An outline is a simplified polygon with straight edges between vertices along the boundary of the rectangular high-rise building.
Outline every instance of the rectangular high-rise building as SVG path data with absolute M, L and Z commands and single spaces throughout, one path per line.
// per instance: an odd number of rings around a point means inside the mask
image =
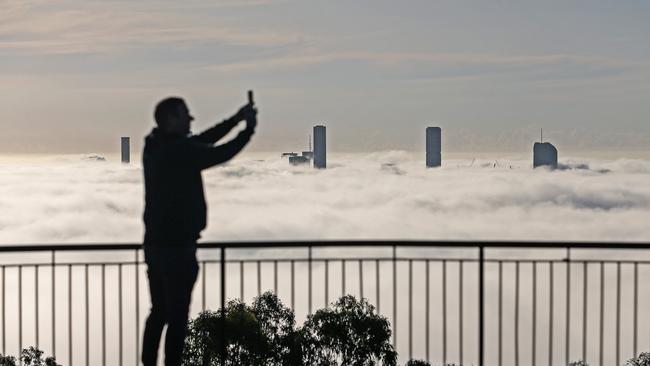
M 130 163 L 130 137 L 121 137 L 121 162 L 124 163 Z
M 426 167 L 441 167 L 441 127 L 426 127 Z
M 547 166 L 555 170 L 558 166 L 558 152 L 556 147 L 550 143 L 546 142 L 541 142 L 539 143 L 534 143 L 533 156 L 533 167 L 536 168 L 542 166 Z
M 314 167 L 317 168 L 322 169 L 326 168 L 326 126 L 318 125 L 313 127 L 313 133 L 314 147 L 313 151 L 314 155 Z

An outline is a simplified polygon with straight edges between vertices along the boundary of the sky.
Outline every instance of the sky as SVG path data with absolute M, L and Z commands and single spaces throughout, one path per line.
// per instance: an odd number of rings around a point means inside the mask
M 442 126 L 445 152 L 474 154 L 494 152 L 528 153 L 543 127 L 545 136 L 563 152 L 628 157 L 646 151 L 650 140 L 650 21 L 650 3 L 638 0 L 610 1 L 369 1 L 305 1 L 277 0 L 170 1 L 1 0 L 0 9 L 0 153 L 109 153 L 118 151 L 120 135 L 131 136 L 137 151 L 143 136 L 153 127 L 152 110 L 157 100 L 170 95 L 184 96 L 197 120 L 193 128 L 198 131 L 233 114 L 244 101 L 247 89 L 254 89 L 260 113 L 259 131 L 249 149 L 254 153 L 305 149 L 312 125 L 327 124 L 330 149 L 341 152 L 361 152 L 395 150 L 419 151 L 423 148 L 425 126 Z

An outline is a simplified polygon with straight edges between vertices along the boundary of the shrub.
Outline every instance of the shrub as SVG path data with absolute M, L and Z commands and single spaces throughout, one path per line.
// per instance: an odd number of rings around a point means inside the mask
M 220 312 L 202 312 L 197 319 L 191 321 L 188 327 L 188 335 L 185 342 L 183 364 L 188 366 L 203 365 L 208 366 L 220 364 L 222 344 L 222 329 L 226 331 L 227 365 L 299 365 L 300 358 L 295 328 L 295 320 L 293 312 L 284 306 L 276 296 L 269 292 L 257 297 L 251 308 L 238 300 L 228 302 L 225 312 L 225 325 L 222 326 L 223 320 Z
M 641 353 L 638 357 L 631 359 L 627 361 L 626 366 L 650 366 L 650 353 Z
M 570 363 L 569 366 L 588 366 L 588 365 L 585 361 L 581 360 L 579 361 L 575 361 Z
M 228 365 L 240 364 L 255 365 L 256 354 L 264 351 L 260 344 L 263 340 L 259 325 L 255 317 L 245 304 L 238 301 L 232 301 L 227 304 L 225 312 L 225 326 L 220 312 L 202 312 L 197 319 L 191 321 L 188 327 L 188 335 L 185 342 L 183 364 L 188 366 L 201 365 L 218 365 L 222 347 L 221 330 L 225 330 L 226 340 Z
M 431 366 L 431 364 L 425 361 L 419 360 L 412 360 L 414 359 L 410 360 L 404 365 L 407 366 Z
M 387 366 L 395 366 L 397 356 L 390 342 L 391 333 L 389 321 L 376 314 L 374 307 L 364 300 L 358 301 L 352 296 L 343 297 L 330 307 L 318 311 L 309 317 L 302 328 L 296 330 L 294 312 L 290 309 L 286 308 L 274 294 L 267 292 L 254 300 L 251 307 L 239 301 L 229 301 L 225 310 L 225 324 L 221 316 L 222 312 L 204 312 L 190 322 L 184 350 L 183 366 L 211 366 L 220 364 L 222 341 L 222 331 L 225 331 L 225 339 L 228 365 L 262 366 L 338 365 L 355 366 L 374 366 L 380 361 Z
M 375 308 L 364 299 L 358 301 L 351 295 L 341 297 L 332 307 L 320 310 L 309 316 L 301 330 L 304 364 L 325 366 L 330 365 L 371 366 L 381 361 L 383 365 L 391 366 L 396 365 L 397 354 L 390 343 L 391 332 L 390 325 L 387 319 L 375 313 Z
M 42 359 L 43 351 L 40 350 L 34 347 L 30 347 L 27 349 L 23 349 L 20 356 L 20 360 L 22 361 L 24 366 L 60 366 L 53 357 L 48 357 L 44 360 Z
M 5 356 L 0 354 L 0 366 L 16 366 L 16 361 L 15 357 L 11 356 Z
M 292 310 L 284 306 L 277 296 L 271 292 L 266 292 L 254 300 L 252 307 L 252 311 L 255 315 L 259 323 L 261 333 L 267 339 L 268 349 L 267 365 L 300 365 L 302 360 L 300 344 L 300 337 L 298 332 L 295 328 L 295 316 Z
M 39 349 L 32 346 L 26 349 L 22 349 L 20 356 L 20 360 L 24 366 L 60 366 L 53 357 L 48 357 L 43 361 L 43 351 L 39 350 Z M 0 355 L 0 366 L 16 366 L 16 358 L 12 356 L 8 356 Z

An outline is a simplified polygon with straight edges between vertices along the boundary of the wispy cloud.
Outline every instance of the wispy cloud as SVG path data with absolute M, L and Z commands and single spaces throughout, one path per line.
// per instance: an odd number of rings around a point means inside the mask
M 304 36 L 290 31 L 266 30 L 218 25 L 202 17 L 202 13 L 198 11 L 189 15 L 179 10 L 178 6 L 161 6 L 157 3 L 123 3 L 123 6 L 109 6 L 101 2 L 80 2 L 70 1 L 55 5 L 46 2 L 36 1 L 23 3 L 11 1 L 0 7 L 0 49 L 11 50 L 31 54 L 54 54 L 103 52 L 137 48 L 148 45 L 177 45 L 198 42 L 205 43 L 214 42 L 237 45 L 268 46 L 281 45 L 294 42 Z M 216 2 L 211 6 L 248 6 L 265 4 L 269 1 L 254 1 L 232 2 Z M 198 3 L 199 7 L 206 7 Z
M 503 55 L 486 53 L 467 53 L 385 52 L 355 51 L 345 52 L 311 51 L 292 51 L 280 56 L 215 64 L 205 67 L 209 70 L 222 73 L 250 72 L 265 72 L 272 70 L 314 66 L 343 61 L 356 61 L 394 71 L 406 68 L 414 72 L 444 74 L 445 70 L 455 69 L 454 76 L 461 78 L 478 74 L 492 74 L 499 72 L 519 73 L 523 70 L 539 72 L 541 67 L 559 69 L 568 68 L 580 68 L 592 71 L 599 70 L 605 74 L 609 71 L 627 69 L 634 66 L 628 62 L 611 58 L 583 56 L 575 54 Z

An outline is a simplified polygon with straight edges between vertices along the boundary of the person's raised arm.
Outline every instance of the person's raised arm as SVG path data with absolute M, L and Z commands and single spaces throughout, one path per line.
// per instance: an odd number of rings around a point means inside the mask
M 195 166 L 197 169 L 201 170 L 227 162 L 240 152 L 248 143 L 255 130 L 256 124 L 255 112 L 253 112 L 252 117 L 247 120 L 247 127 L 242 131 L 232 140 L 224 144 L 214 146 L 199 142 L 189 144 L 188 158 L 191 164 Z
M 253 108 L 251 104 L 246 104 L 233 116 L 193 137 L 194 140 L 204 143 L 213 144 L 217 142 L 229 133 L 233 128 L 237 126 L 239 122 L 245 119 L 251 112 Z

